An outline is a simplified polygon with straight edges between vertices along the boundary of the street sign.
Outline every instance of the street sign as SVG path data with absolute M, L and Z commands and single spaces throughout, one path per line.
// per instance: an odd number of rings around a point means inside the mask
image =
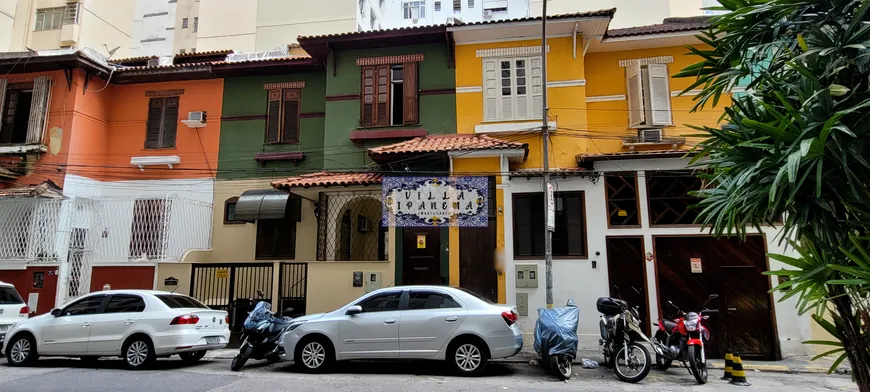
M 229 270 L 227 269 L 219 269 L 215 270 L 215 277 L 218 279 L 225 279 L 229 277 Z
M 547 217 L 547 230 L 554 232 L 555 230 L 555 206 L 554 189 L 551 183 L 547 183 L 547 206 L 548 210 Z
M 691 270 L 692 273 L 696 273 L 698 274 L 702 273 L 702 262 L 701 258 L 690 258 Z

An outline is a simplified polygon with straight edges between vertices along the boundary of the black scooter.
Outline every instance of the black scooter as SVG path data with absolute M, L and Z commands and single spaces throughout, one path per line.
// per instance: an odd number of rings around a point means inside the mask
M 281 317 L 277 317 L 270 311 L 271 306 L 268 302 L 260 301 L 249 314 L 244 323 L 241 337 L 242 343 L 237 354 L 233 359 L 231 365 L 231 371 L 239 371 L 249 359 L 265 360 L 276 363 L 279 359 L 277 353 L 278 341 L 283 333 L 291 324 L 292 318 L 287 316 L 293 312 L 292 308 L 286 309 Z M 264 294 L 258 289 L 258 295 L 261 300 Z

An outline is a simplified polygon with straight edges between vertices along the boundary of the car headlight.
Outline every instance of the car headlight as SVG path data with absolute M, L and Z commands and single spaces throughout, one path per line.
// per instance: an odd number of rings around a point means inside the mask
M 304 324 L 304 320 L 303 322 L 296 322 L 292 323 L 287 327 L 286 332 L 290 332 L 294 330 L 303 324 Z
M 684 320 L 684 325 L 687 331 L 692 332 L 696 331 L 698 330 L 699 320 L 695 319 L 696 320 Z

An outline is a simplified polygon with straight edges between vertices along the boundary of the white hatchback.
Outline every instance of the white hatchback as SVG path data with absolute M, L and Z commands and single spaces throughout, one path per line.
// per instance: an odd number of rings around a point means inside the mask
M 8 331 L 17 323 L 28 318 L 29 309 L 13 285 L 0 281 L 0 346 L 2 346 Z
M 210 309 L 196 300 L 187 296 L 167 292 L 138 290 L 118 290 L 92 293 L 77 299 L 66 306 L 16 324 L 9 331 L 3 349 L 9 364 L 15 366 L 32 364 L 41 356 L 58 356 L 77 357 L 92 361 L 104 356 L 120 356 L 131 370 L 148 367 L 156 358 L 179 354 L 184 361 L 195 362 L 204 357 L 206 351 L 224 348 L 228 343 L 230 335 L 227 312 Z

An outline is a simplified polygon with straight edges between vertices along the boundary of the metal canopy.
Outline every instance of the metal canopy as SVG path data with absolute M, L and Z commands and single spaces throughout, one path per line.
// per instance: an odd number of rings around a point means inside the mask
M 266 219 L 289 219 L 299 222 L 301 219 L 301 198 L 297 195 L 277 190 L 273 188 L 268 189 L 248 190 L 241 195 L 236 203 L 235 216 L 236 220 L 250 221 Z

